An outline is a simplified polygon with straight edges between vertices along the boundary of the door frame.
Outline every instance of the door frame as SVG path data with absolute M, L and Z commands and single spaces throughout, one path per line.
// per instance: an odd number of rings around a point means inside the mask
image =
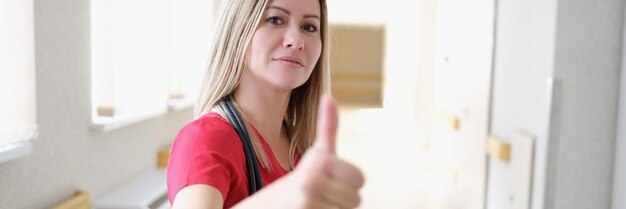
M 612 209 L 626 209 L 626 200 L 622 197 L 626 196 L 626 123 L 626 68 L 626 33 L 624 33 L 622 37 L 622 61 L 620 87 L 619 97 L 618 114 L 616 129 L 616 139 L 615 143 L 616 147 L 614 164 L 613 185 Z M 626 29 L 626 20 L 624 28 Z

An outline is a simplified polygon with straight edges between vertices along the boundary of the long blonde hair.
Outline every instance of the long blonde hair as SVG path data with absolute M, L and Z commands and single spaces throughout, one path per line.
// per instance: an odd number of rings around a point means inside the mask
M 195 109 L 195 117 L 197 118 L 209 112 L 218 106 L 220 102 L 233 93 L 241 81 L 244 69 L 244 60 L 249 44 L 270 0 L 227 0 L 218 19 L 211 50 L 210 49 L 208 66 L 203 79 L 201 90 Z M 319 0 L 320 6 L 320 31 L 322 46 L 322 51 L 310 77 L 303 85 L 292 90 L 283 124 L 286 128 L 290 143 L 289 154 L 290 158 L 289 162 L 291 168 L 295 167 L 295 156 L 303 154 L 311 145 L 315 137 L 318 114 L 318 109 L 321 95 L 329 89 L 329 30 L 327 18 L 326 0 Z M 273 170 L 261 143 L 256 135 L 248 117 L 241 110 L 234 99 L 234 106 L 242 116 L 250 136 L 257 158 L 265 169 Z

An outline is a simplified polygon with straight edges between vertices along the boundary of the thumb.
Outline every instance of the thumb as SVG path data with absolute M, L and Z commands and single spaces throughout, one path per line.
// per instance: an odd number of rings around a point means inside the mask
M 338 121 L 337 105 L 330 95 L 325 95 L 322 99 L 320 106 L 320 113 L 318 118 L 316 139 L 313 145 L 315 147 L 329 152 L 335 154 L 336 152 L 336 136 Z

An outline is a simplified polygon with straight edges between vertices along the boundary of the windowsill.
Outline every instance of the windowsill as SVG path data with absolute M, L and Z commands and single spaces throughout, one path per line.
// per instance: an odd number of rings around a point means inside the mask
M 4 145 L 5 146 L 0 146 L 0 164 L 12 160 L 25 156 L 32 152 L 31 142 L 23 142 L 23 143 Z
M 125 127 L 148 120 L 154 118 L 165 115 L 168 111 L 164 109 L 163 110 L 159 110 L 151 112 L 147 112 L 145 113 L 132 115 L 128 114 L 124 115 L 125 114 L 112 117 L 106 117 L 94 116 L 92 123 L 92 128 L 99 131 L 104 132 L 108 132 Z
M 103 117 L 95 116 L 92 122 L 92 128 L 101 132 L 108 132 L 135 124 L 155 118 L 163 116 L 171 112 L 174 112 L 193 107 L 193 101 L 186 99 L 178 99 L 176 100 L 170 100 L 167 105 L 167 109 L 163 109 L 151 112 L 147 112 L 142 114 L 128 115 L 121 115 L 113 117 Z

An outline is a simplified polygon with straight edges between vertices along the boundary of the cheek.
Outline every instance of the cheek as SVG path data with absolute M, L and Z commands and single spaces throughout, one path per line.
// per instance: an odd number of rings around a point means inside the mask
M 264 55 L 265 56 L 269 49 L 269 44 L 270 40 L 267 39 L 267 36 L 266 31 L 259 29 L 254 34 L 247 51 L 247 59 L 253 62 L 257 62 L 263 60 Z
M 310 57 L 312 61 L 315 61 L 312 63 L 317 63 L 321 55 L 322 48 L 322 44 L 320 40 L 318 40 L 312 45 L 311 50 Z
M 246 65 L 250 68 L 254 70 L 264 65 L 265 61 L 266 53 L 263 49 L 263 43 L 256 43 L 252 42 L 248 50 L 246 56 Z

